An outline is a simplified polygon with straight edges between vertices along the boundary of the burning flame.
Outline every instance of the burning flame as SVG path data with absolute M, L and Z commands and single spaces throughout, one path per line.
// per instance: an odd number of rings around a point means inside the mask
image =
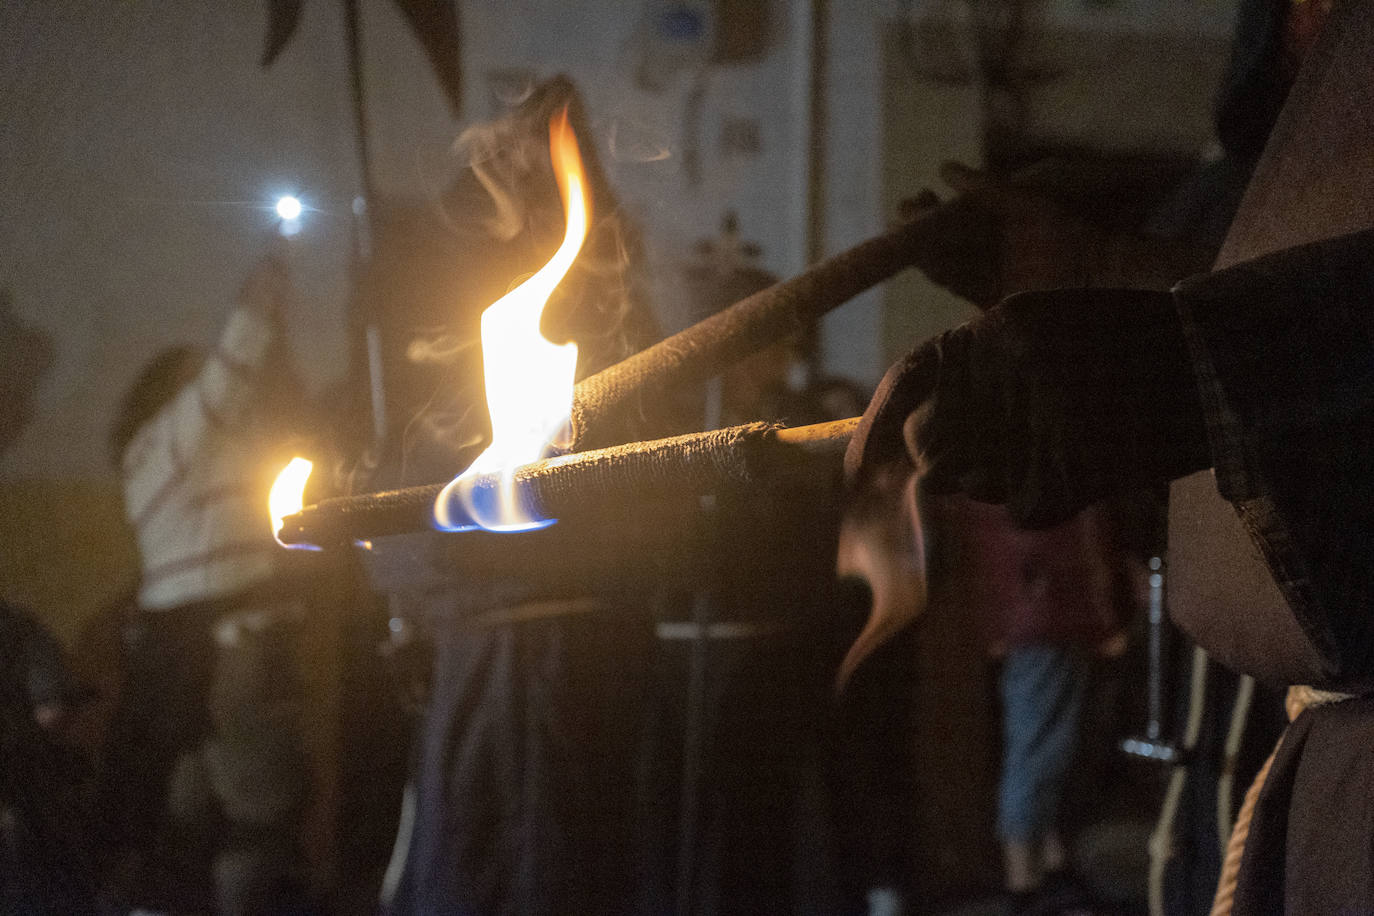
M 565 109 L 550 122 L 550 155 L 567 217 L 564 240 L 547 265 L 485 310 L 481 322 L 486 396 L 493 429 L 492 443 L 463 473 L 444 488 L 434 506 L 436 526 L 447 531 L 480 527 L 495 531 L 526 530 L 552 524 L 554 520 L 535 517 L 521 504 L 514 483 L 514 471 L 521 465 L 539 459 L 550 442 L 564 429 L 570 417 L 577 356 L 576 344 L 555 345 L 540 334 L 540 321 L 546 302 L 567 273 L 582 247 L 589 227 L 590 207 L 578 145 Z M 493 477 L 499 483 L 494 492 L 486 485 Z
M 305 486 L 313 468 L 312 461 L 299 457 L 294 457 L 277 476 L 269 492 L 268 504 L 273 536 L 281 546 L 291 548 L 305 547 L 310 549 L 311 545 L 287 544 L 281 541 L 279 535 L 287 516 L 300 512 L 303 507 Z

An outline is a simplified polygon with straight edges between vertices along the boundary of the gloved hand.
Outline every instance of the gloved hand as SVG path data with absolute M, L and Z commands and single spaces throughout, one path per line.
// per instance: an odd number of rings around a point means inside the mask
M 931 226 L 913 262 L 932 281 L 985 310 L 1013 293 L 1064 288 L 1100 288 L 1167 289 L 1183 277 L 1206 268 L 1215 254 L 1213 249 L 1184 240 L 1174 241 L 1139 234 L 1116 211 L 1132 213 L 1141 209 L 1139 198 L 1150 196 L 1128 182 L 1131 176 L 1082 163 L 1048 160 L 1013 174 L 1000 177 L 950 161 L 940 166 L 941 178 L 956 194 L 944 201 L 928 188 L 900 205 L 903 218 L 922 218 Z M 1113 220 L 1097 219 L 1106 211 Z
M 919 345 L 888 371 L 863 417 L 846 454 L 846 473 L 857 487 L 876 470 L 904 460 L 914 466 L 920 493 L 963 493 L 980 501 L 1006 504 L 1017 525 L 1042 528 L 1061 522 L 1109 494 L 1133 490 L 1210 466 L 1211 460 L 1195 379 L 1171 297 L 1164 293 L 1100 290 L 1063 290 L 1014 296 L 970 322 Z
M 904 218 L 921 216 L 939 225 L 930 232 L 914 263 L 933 282 L 986 310 L 1010 292 L 1084 285 L 1079 264 L 1097 232 L 1087 222 L 1073 215 L 1052 191 L 1045 174 L 1056 169 L 1054 164 L 1036 166 L 1017 174 L 1000 178 L 955 162 L 945 162 L 940 169 L 941 179 L 957 194 L 944 202 L 929 188 L 899 206 Z

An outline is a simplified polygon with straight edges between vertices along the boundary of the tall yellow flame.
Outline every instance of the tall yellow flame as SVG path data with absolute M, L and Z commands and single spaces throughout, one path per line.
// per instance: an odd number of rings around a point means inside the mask
M 283 526 L 284 520 L 287 516 L 300 512 L 303 506 L 305 485 L 313 469 L 312 461 L 299 457 L 294 457 L 277 476 L 270 490 L 268 502 L 274 539 L 284 547 L 298 546 L 283 543 L 278 536 Z
M 534 518 L 519 504 L 512 477 L 517 466 L 540 459 L 546 447 L 564 429 L 571 412 L 577 353 L 576 344 L 555 345 L 540 333 L 540 320 L 548 299 L 571 267 L 586 238 L 590 217 L 590 203 L 577 141 L 564 108 L 550 123 L 550 155 L 566 213 L 566 234 L 556 253 L 538 272 L 483 311 L 481 326 L 486 394 L 493 432 L 492 443 L 465 472 L 445 487 L 436 501 L 434 513 L 437 526 L 452 531 L 475 524 L 496 531 L 524 530 L 550 524 L 550 520 Z M 480 475 L 498 475 L 502 482 L 495 505 L 478 505 L 472 498 L 471 482 Z

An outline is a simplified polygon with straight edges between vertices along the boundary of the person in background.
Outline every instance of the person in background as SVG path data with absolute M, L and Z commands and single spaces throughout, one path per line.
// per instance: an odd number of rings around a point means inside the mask
M 24 323 L 14 312 L 9 291 L 0 292 L 0 456 L 8 450 L 31 420 L 38 386 L 53 360 L 53 346 L 51 340 L 39 330 Z
M 1134 610 L 1132 564 L 1143 566 L 1125 546 L 1121 533 L 1124 512 L 1109 504 L 1093 505 L 1057 526 L 1041 531 L 1020 531 L 1004 507 L 981 504 L 957 495 L 922 501 L 939 534 L 939 565 L 926 565 L 926 546 L 910 524 L 919 500 L 911 471 L 895 466 L 880 467 L 852 494 L 840 536 L 839 572 L 867 580 L 873 595 L 869 622 L 851 647 L 840 669 L 839 682 L 844 686 L 862 663 L 934 602 L 972 627 L 994 663 L 1003 737 L 996 803 L 996 832 L 1003 858 L 1005 888 L 1010 912 L 1049 912 L 1092 905 L 1092 895 L 1074 873 L 1061 823 L 1071 768 L 1077 756 L 1095 656 L 1118 657 L 1125 649 L 1125 627 Z
M 72 712 L 90 698 L 90 692 L 71 673 L 63 647 L 35 616 L 16 604 L 0 599 L 0 914 L 80 914 L 96 912 L 97 888 L 95 850 L 91 841 L 90 766 L 66 734 Z M 32 417 L 36 390 L 53 357 L 51 342 L 40 331 L 22 322 L 12 311 L 8 292 L 0 295 L 0 455 L 16 441 Z
M 66 736 L 71 713 L 90 698 L 90 692 L 73 677 L 60 644 L 38 620 L 18 607 L 0 601 L 0 913 L 73 914 L 95 913 L 97 894 L 96 851 L 91 837 L 92 815 L 90 807 L 91 768 L 87 759 Z
M 642 845 L 636 835 L 636 753 L 651 676 L 652 631 L 642 595 L 577 571 L 550 573 L 574 556 L 593 561 L 587 533 L 559 523 L 536 535 L 560 561 L 522 575 L 497 569 L 478 577 L 456 573 L 443 558 L 474 535 L 424 536 L 427 581 L 419 588 L 409 554 L 378 549 L 367 565 L 395 620 L 433 647 L 428 688 L 416 728 L 410 780 L 391 865 L 381 888 L 382 911 L 397 916 L 442 914 L 633 913 Z M 641 288 L 639 236 L 625 219 L 594 153 L 593 138 L 577 89 L 564 77 L 537 83 L 520 103 L 495 122 L 473 127 L 459 142 L 471 157 L 434 202 L 383 214 L 363 294 L 379 318 L 384 352 L 393 354 L 386 379 L 391 430 L 371 486 L 379 489 L 446 479 L 471 462 L 490 437 L 481 370 L 480 314 L 512 286 L 547 261 L 567 225 L 548 158 L 549 120 L 565 108 L 580 143 L 593 222 L 583 249 L 548 303 L 541 326 L 548 339 L 578 342 L 578 378 L 614 363 L 659 335 Z M 638 439 L 634 419 L 612 441 Z
M 127 633 L 126 680 L 113 718 L 105 787 L 113 843 L 134 851 L 123 867 L 125 903 L 137 906 L 228 913 L 296 912 L 305 905 L 306 873 L 298 830 L 308 786 L 306 760 L 299 729 L 301 691 L 292 650 L 298 605 L 284 563 L 288 555 L 274 543 L 265 507 L 272 474 L 285 463 L 272 460 L 282 432 L 282 405 L 297 402 L 299 389 L 282 370 L 281 313 L 289 291 L 285 254 L 279 246 L 252 271 L 213 351 L 175 346 L 150 362 L 126 395 L 111 431 L 111 450 L 122 475 L 127 516 L 137 538 L 142 572 L 135 621 Z
M 1124 653 L 1126 624 L 1134 608 L 1131 567 L 1161 545 L 1137 543 L 1163 512 L 1159 487 L 1153 483 L 1137 492 L 1091 508 L 1045 532 L 1020 532 L 1007 512 L 973 502 L 954 506 L 942 499 L 926 509 L 954 521 L 941 527 L 946 567 L 928 570 L 920 560 L 869 562 L 861 572 L 872 581 L 875 597 L 892 594 L 902 600 L 875 601 L 869 623 L 846 659 L 841 678 L 934 600 L 957 611 L 976 629 L 995 664 L 1003 740 L 995 825 L 1002 852 L 1004 888 L 1013 912 L 1091 903 L 1091 895 L 1076 877 L 1058 824 L 1070 768 L 1075 761 L 1094 657 Z M 1189 239 L 1167 239 L 1123 224 L 1121 215 L 1103 223 L 1085 203 L 1125 183 L 1128 176 L 1094 161 L 1051 160 L 1003 176 L 947 162 L 941 175 L 958 194 L 945 203 L 929 190 L 902 205 L 907 217 L 921 216 L 937 224 L 915 264 L 933 280 L 985 310 L 1012 292 L 1073 285 L 1161 288 L 1209 263 L 1216 249 Z M 903 461 L 871 472 L 851 498 L 872 501 L 885 491 L 886 528 L 907 526 L 916 502 L 910 465 Z M 883 552 L 856 530 L 852 532 L 849 562 Z M 1130 187 L 1135 211 L 1148 210 L 1149 189 Z M 893 582 L 913 568 L 917 584 Z
M 1062 807 L 1080 741 L 1095 655 L 1113 657 L 1125 650 L 1125 627 L 1133 614 L 1131 558 L 1121 547 L 1117 517 L 1106 504 L 1092 505 L 1059 525 L 1039 531 L 1018 530 L 1006 509 L 954 496 L 929 501 L 928 513 L 939 518 L 946 540 L 940 548 L 947 562 L 931 575 L 932 600 L 952 603 L 977 624 L 989 654 L 998 660 L 997 684 L 1002 714 L 1002 754 L 997 796 L 996 833 L 1002 848 L 1005 884 L 1012 913 L 1037 912 L 1091 904 L 1091 896 L 1074 874 L 1062 827 Z

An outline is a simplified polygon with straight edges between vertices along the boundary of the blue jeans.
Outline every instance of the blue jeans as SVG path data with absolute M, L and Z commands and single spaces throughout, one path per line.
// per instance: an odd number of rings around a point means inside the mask
M 1030 645 L 1013 648 L 1006 656 L 998 683 L 1003 710 L 1003 755 L 998 794 L 997 835 L 1002 842 L 1036 840 L 1055 824 L 1068 772 L 1074 758 L 1089 673 L 1087 653 L 1082 648 L 1051 645 Z

